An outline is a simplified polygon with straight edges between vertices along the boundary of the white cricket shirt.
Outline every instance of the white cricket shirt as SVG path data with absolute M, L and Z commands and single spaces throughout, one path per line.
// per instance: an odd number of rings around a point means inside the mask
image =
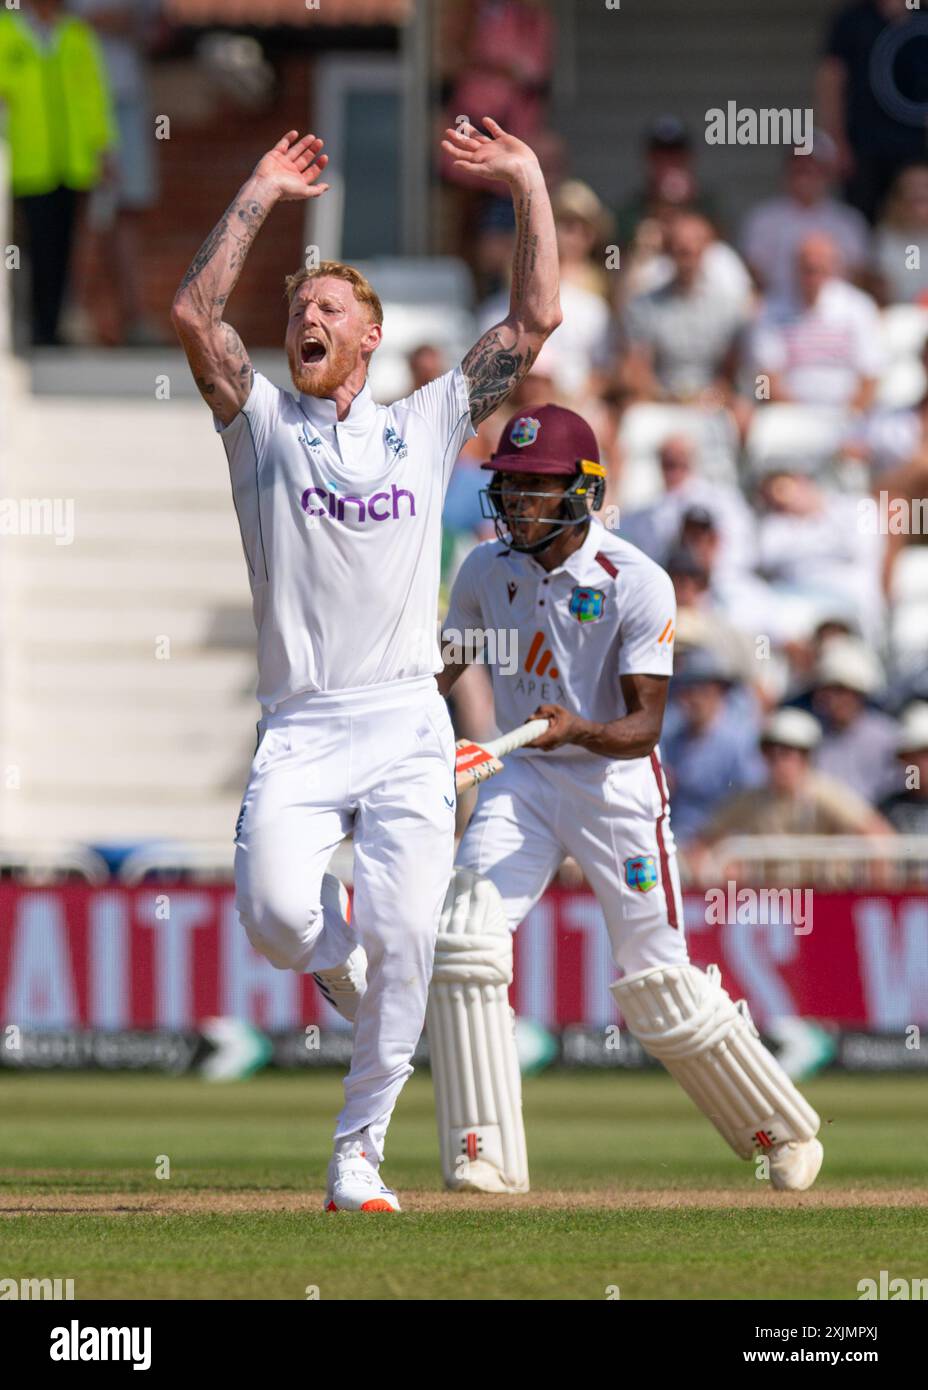
M 641 551 L 592 519 L 583 544 L 558 568 L 548 573 L 533 557 L 510 550 L 497 540 L 480 544 L 465 558 L 453 587 L 449 612 L 443 626 L 444 642 L 467 630 L 492 630 L 498 657 L 506 654 L 498 636 L 501 630 L 512 632 L 512 663 L 490 662 L 497 725 L 505 732 L 526 721 L 540 703 L 553 703 L 594 722 L 609 722 L 627 714 L 619 677 L 626 674 L 671 675 L 676 606 L 672 583 L 667 573 Z M 595 761 L 602 766 L 610 760 L 568 744 L 552 752 L 521 750 L 515 756 Z M 508 674 L 503 664 L 516 666 Z
M 470 417 L 467 386 L 458 366 L 390 407 L 376 404 L 367 383 L 353 400 L 345 420 L 337 421 L 335 401 L 289 393 L 256 372 L 250 396 L 237 416 L 225 427 L 213 417 L 228 457 L 234 499 L 249 574 L 258 639 L 258 700 L 268 710 L 299 693 L 349 690 L 431 674 L 441 669 L 436 627 L 440 571 L 441 511 L 450 473 L 464 442 L 475 433 Z

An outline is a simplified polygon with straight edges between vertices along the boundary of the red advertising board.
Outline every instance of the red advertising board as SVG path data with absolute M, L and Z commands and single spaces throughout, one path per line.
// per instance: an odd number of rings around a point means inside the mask
M 21 887 L 0 883 L 0 1024 L 15 1022 L 26 1028 L 187 1029 L 214 1015 L 238 1015 L 271 1032 L 337 1020 L 308 977 L 277 970 L 252 950 L 237 919 L 230 888 L 189 885 Z M 730 994 L 746 998 L 760 1028 L 777 1018 L 797 1015 L 879 1033 L 928 1023 L 928 898 L 923 894 L 816 894 L 810 930 L 795 931 L 790 925 L 712 924 L 703 893 L 686 894 L 686 928 L 692 960 L 701 966 L 717 961 Z M 556 1030 L 571 1023 L 597 1028 L 617 1019 L 608 984 L 616 975 L 599 906 L 587 890 L 551 889 L 516 934 L 513 1002 L 517 1012 Z

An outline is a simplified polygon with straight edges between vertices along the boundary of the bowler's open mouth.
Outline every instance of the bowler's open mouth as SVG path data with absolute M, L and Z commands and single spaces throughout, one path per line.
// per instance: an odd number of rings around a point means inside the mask
M 310 337 L 301 342 L 301 361 L 303 365 L 314 365 L 322 361 L 326 355 L 326 349 L 322 341 L 314 337 Z

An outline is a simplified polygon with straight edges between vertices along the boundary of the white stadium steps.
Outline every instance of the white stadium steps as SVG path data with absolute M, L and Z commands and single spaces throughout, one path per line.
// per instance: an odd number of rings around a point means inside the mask
M 245 778 L 254 750 L 256 721 L 254 639 L 247 575 L 222 446 L 205 406 L 185 391 L 169 401 L 105 397 L 85 372 L 92 388 L 73 395 L 31 394 L 25 369 L 14 363 L 4 374 L 0 442 L 0 493 L 4 499 L 73 500 L 73 541 L 56 545 L 54 536 L 9 534 L 0 536 L 3 647 L 0 662 L 0 835 L 46 837 L 113 844 L 168 838 L 228 843 L 229 852 Z M 64 354 L 54 368 L 60 377 L 68 368 Z

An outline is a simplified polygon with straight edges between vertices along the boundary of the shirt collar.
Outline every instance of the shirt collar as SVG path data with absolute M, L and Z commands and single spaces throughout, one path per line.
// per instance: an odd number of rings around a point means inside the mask
M 602 543 L 602 526 L 592 517 L 587 534 L 579 548 L 570 554 L 564 563 L 552 571 L 546 572 L 551 578 L 564 572 L 581 582 Z M 543 568 L 535 560 L 535 564 L 539 569 Z
M 376 413 L 376 407 L 369 384 L 367 380 L 353 399 L 346 416 L 343 420 L 338 420 L 336 401 L 331 398 L 321 398 L 300 393 L 300 404 L 303 411 L 315 426 L 331 428 L 335 426 L 364 429 L 369 428 Z

